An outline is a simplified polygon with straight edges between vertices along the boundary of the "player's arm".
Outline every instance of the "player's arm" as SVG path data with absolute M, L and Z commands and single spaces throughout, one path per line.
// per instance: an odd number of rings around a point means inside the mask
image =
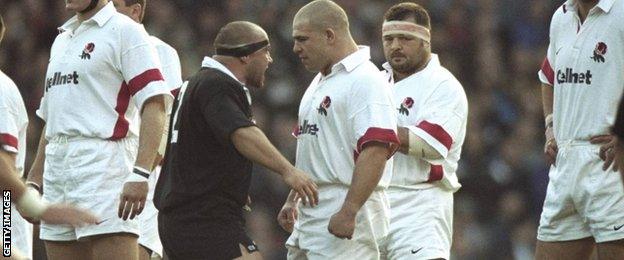
M 546 142 L 544 148 L 544 152 L 547 158 L 551 164 L 554 164 L 555 162 L 558 149 L 556 141 L 554 137 L 553 126 L 553 86 L 543 83 L 541 85 L 542 98 L 542 102 L 545 120 L 545 136 Z
M 45 150 L 48 142 L 45 138 L 46 127 L 45 126 L 42 128 L 37 150 L 35 158 L 32 164 L 29 172 L 27 178 L 27 183 L 31 183 L 33 187 L 37 188 L 41 194 L 42 193 L 43 183 L 43 177 L 45 157 Z
M 351 239 L 355 225 L 355 218 L 357 213 L 367 200 L 373 191 L 377 186 L 383 174 L 384 169 L 388 156 L 388 143 L 370 142 L 365 145 L 356 162 L 351 185 L 349 189 L 344 202 L 339 212 L 332 217 L 329 227 L 329 232 L 338 237 Z M 332 226 L 332 222 L 339 224 Z
M 263 132 L 257 126 L 248 126 L 236 129 L 231 135 L 231 140 L 235 147 L 242 155 L 250 160 L 263 166 L 281 175 L 285 182 L 295 191 L 299 194 L 304 204 L 309 201 L 311 205 L 317 205 L 318 201 L 318 193 L 316 184 L 303 172 L 292 165 L 270 142 Z
M 0 148 L 0 187 L 2 187 L 2 190 L 10 190 L 12 197 L 20 198 L 25 190 L 25 186 L 19 178 L 16 172 L 15 164 L 16 156 L 14 153 L 10 153 Z
M 404 154 L 413 156 L 418 159 L 434 160 L 443 158 L 443 155 L 441 154 L 429 144 L 425 140 L 419 136 L 410 131 L 408 128 L 399 126 L 397 129 L 398 135 L 400 142 L 400 147 L 398 151 Z

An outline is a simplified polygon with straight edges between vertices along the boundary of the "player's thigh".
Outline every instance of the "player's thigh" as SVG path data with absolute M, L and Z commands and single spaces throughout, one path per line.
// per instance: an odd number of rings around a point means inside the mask
M 598 259 L 603 260 L 618 260 L 624 258 L 624 240 L 619 240 L 599 243 L 595 246 L 597 247 L 597 251 Z
M 91 243 L 94 259 L 98 260 L 113 259 L 127 259 L 129 260 L 138 259 L 138 246 L 137 237 L 135 234 L 125 233 L 114 233 L 112 234 L 108 234 L 92 236 L 87 239 L 92 242 Z
M 595 243 L 592 237 L 577 240 L 553 242 L 546 242 L 538 240 L 536 245 L 535 260 L 585 260 L 589 258 L 594 248 Z
M 240 257 L 235 258 L 235 260 L 261 260 L 263 259 L 259 251 L 256 251 L 250 252 L 241 244 L 239 244 L 241 255 Z
M 45 247 L 46 249 L 47 259 L 52 260 L 77 259 L 92 259 L 92 247 L 90 241 L 44 241 Z
M 151 259 L 151 250 L 141 245 L 139 245 L 139 260 L 147 260 Z

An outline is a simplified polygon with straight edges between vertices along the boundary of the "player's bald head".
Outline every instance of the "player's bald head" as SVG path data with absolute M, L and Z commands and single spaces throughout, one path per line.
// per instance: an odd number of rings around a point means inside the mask
M 216 37 L 214 43 L 214 48 L 235 48 L 243 46 L 261 41 L 268 40 L 268 36 L 266 32 L 261 27 L 256 24 L 250 22 L 244 21 L 236 21 L 227 24 L 221 28 Z
M 308 26 L 319 30 L 323 30 L 330 28 L 338 32 L 348 32 L 349 28 L 349 21 L 346 13 L 339 5 L 332 1 L 328 0 L 315 0 L 302 7 L 296 14 L 293 22 L 294 26 L 301 25 Z

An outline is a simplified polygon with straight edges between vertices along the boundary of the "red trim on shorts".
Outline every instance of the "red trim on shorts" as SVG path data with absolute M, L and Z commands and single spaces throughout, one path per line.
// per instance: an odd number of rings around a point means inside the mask
M 548 58 L 545 58 L 543 62 L 541 67 L 541 71 L 543 72 L 547 79 L 549 83 L 549 84 L 554 85 L 554 72 L 549 62 Z
M 392 157 L 394 153 L 398 150 L 400 142 L 394 130 L 390 129 L 386 129 L 374 127 L 370 127 L 361 138 L 358 140 L 356 149 L 358 149 L 354 151 L 354 161 L 357 161 L 357 159 L 362 150 L 364 145 L 369 142 L 375 142 L 386 143 L 388 148 L 388 153 L 387 157 L 388 159 Z
M 113 140 L 118 140 L 126 137 L 129 127 L 129 123 L 125 117 L 125 114 L 129 105 L 131 95 L 128 84 L 124 81 L 121 86 L 120 90 L 117 97 L 117 104 L 114 110 L 118 113 L 118 118 L 115 124 L 113 135 L 108 139 Z
M 17 151 L 18 147 L 18 139 L 14 136 L 10 134 L 6 133 L 0 133 L 0 144 L 2 144 L 10 146 L 16 149 Z
M 425 120 L 425 121 L 420 122 L 417 126 L 419 128 L 423 130 L 430 135 L 443 145 L 449 150 L 453 142 L 452 138 L 444 129 L 444 128 L 437 124 L 433 124 Z
M 435 165 L 431 164 L 430 166 L 430 170 L 429 177 L 427 181 L 427 182 L 431 182 L 438 181 L 442 179 L 444 173 L 443 168 L 441 165 Z
M 128 84 L 129 90 L 130 95 L 133 96 L 142 89 L 150 83 L 156 81 L 165 81 L 159 69 L 149 69 L 130 80 Z

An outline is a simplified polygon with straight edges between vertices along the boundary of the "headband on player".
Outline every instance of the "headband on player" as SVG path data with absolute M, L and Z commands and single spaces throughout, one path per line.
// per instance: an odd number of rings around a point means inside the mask
M 226 56 L 243 57 L 252 54 L 261 49 L 269 44 L 268 40 L 258 42 L 249 44 L 240 47 L 232 48 L 226 48 L 220 47 L 216 48 L 216 54 L 219 55 Z
M 382 36 L 397 34 L 410 35 L 417 38 L 424 40 L 422 41 L 430 42 L 431 37 L 429 29 L 425 27 L 411 22 L 399 21 L 384 21 L 382 28 Z

